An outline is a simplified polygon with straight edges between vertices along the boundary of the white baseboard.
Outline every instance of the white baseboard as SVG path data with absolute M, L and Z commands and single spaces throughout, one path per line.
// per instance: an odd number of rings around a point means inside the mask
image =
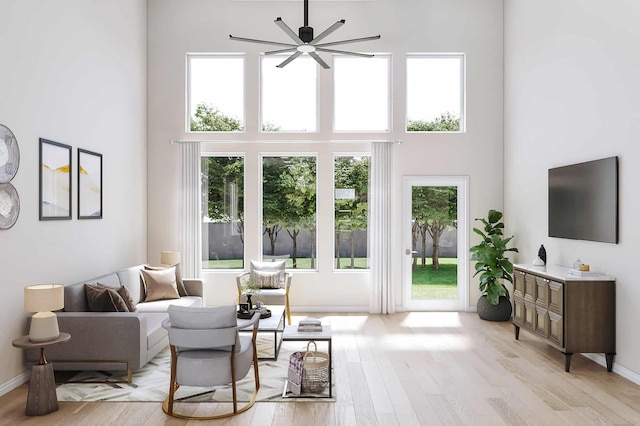
M 615 363 L 615 358 L 612 371 L 617 374 L 634 383 L 640 386 L 640 374 L 637 373 Z M 606 359 L 604 355 L 597 354 L 593 353 L 584 353 L 580 354 L 587 358 L 606 368 Z
M 325 313 L 329 312 L 342 313 L 346 312 L 347 313 L 353 312 L 354 313 L 368 313 L 370 307 L 366 306 L 320 306 L 316 305 L 310 306 L 305 306 L 297 305 L 291 308 L 292 315 L 298 312 L 309 313 L 318 312 Z
M 10 380 L 1 384 L 0 385 L 0 396 L 10 392 L 23 384 L 29 381 L 30 375 L 30 370 L 27 370 Z

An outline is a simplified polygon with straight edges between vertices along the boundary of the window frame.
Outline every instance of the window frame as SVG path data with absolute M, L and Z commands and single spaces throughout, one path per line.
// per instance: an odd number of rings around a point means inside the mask
M 406 134 L 415 134 L 462 133 L 466 133 L 466 54 L 462 52 L 434 53 L 407 52 L 405 56 L 405 108 L 404 127 L 403 132 Z M 409 78 L 408 58 L 460 58 L 460 80 L 459 84 L 460 92 L 460 129 L 456 131 L 407 131 L 409 117 L 408 114 L 408 93 L 410 89 L 408 84 Z
M 342 58 L 346 55 L 333 54 L 333 61 L 334 67 L 332 73 L 332 105 L 331 109 L 332 119 L 332 125 L 331 132 L 334 134 L 389 134 L 393 132 L 393 73 L 393 57 L 392 53 L 372 53 L 375 58 L 380 57 L 387 58 L 387 124 L 388 130 L 340 130 L 336 129 L 336 90 L 335 67 L 336 58 L 338 61 Z M 371 58 L 361 58 L 359 59 L 366 60 Z M 354 58 L 352 57 L 346 57 L 347 58 Z
M 247 113 L 246 92 L 247 86 L 246 82 L 247 78 L 247 55 L 243 52 L 187 52 L 185 56 L 186 63 L 185 72 L 185 132 L 191 134 L 237 134 L 246 133 L 247 129 Z M 242 79 L 242 115 L 241 119 L 243 127 L 242 131 L 195 131 L 191 130 L 191 111 L 190 107 L 191 99 L 191 73 L 192 65 L 191 60 L 194 58 L 242 58 L 242 70 L 243 74 Z
M 265 261 L 264 258 L 264 208 L 263 204 L 264 196 L 264 187 L 263 183 L 264 169 L 264 158 L 287 157 L 311 157 L 315 158 L 316 164 L 316 177 L 315 182 L 316 190 L 315 223 L 316 235 L 317 235 L 319 218 L 318 205 L 318 172 L 320 161 L 320 154 L 317 152 L 288 152 L 290 151 L 278 152 L 258 152 L 258 159 L 258 225 L 257 229 L 258 233 L 258 253 L 260 261 Z M 319 271 L 319 242 L 317 236 L 315 250 L 316 256 L 316 264 L 314 269 L 286 268 L 289 270 L 306 273 Z
M 246 194 L 247 182 L 247 152 L 229 152 L 209 151 L 205 152 L 203 151 L 200 156 L 201 160 L 206 157 L 239 157 L 243 159 L 243 179 L 242 183 L 243 187 L 243 194 Z M 205 268 L 204 266 L 200 269 L 205 272 L 233 272 L 237 273 L 241 271 L 245 271 L 247 268 L 247 252 L 246 237 L 243 242 L 242 257 L 242 268 Z M 242 210 L 243 208 L 243 216 L 246 211 L 247 204 L 246 195 L 243 195 Z M 204 220 L 200 221 L 204 224 Z
M 262 53 L 259 58 L 258 92 L 258 133 L 262 135 L 265 134 L 316 134 L 320 133 L 320 127 L 321 123 L 320 116 L 320 75 L 318 72 L 318 67 L 313 58 L 307 58 L 316 65 L 314 69 L 316 73 L 315 77 L 315 91 L 316 95 L 315 100 L 315 130 L 311 131 L 295 130 L 263 131 L 264 97 L 263 91 L 264 85 L 264 75 L 263 71 L 264 67 L 264 59 L 279 58 L 283 60 L 290 56 L 286 54 L 270 55 L 266 55 Z M 298 60 L 303 57 L 300 57 L 295 59 Z
M 336 196 L 335 189 L 336 191 L 335 182 L 335 161 L 337 157 L 347 157 L 351 156 L 358 157 L 367 157 L 371 160 L 371 152 L 332 152 L 331 171 L 334 178 L 332 185 L 332 204 L 333 208 L 332 215 L 332 231 L 334 238 L 332 238 L 332 272 L 337 273 L 352 273 L 365 272 L 371 269 L 369 262 L 370 256 L 367 243 L 367 267 L 362 269 L 336 268 L 336 241 L 335 237 L 336 225 L 335 208 Z M 369 196 L 371 188 L 371 178 L 370 174 L 371 170 L 369 169 L 368 187 L 367 198 Z M 367 217 L 367 235 L 368 235 L 370 223 L 370 214 Z M 370 161 L 369 165 L 371 165 L 371 161 Z

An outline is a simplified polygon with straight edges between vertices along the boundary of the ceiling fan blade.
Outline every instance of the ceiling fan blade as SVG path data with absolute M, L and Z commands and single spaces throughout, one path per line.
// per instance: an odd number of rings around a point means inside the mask
M 277 50 L 269 51 L 264 52 L 264 55 L 272 55 L 284 53 L 292 52 L 296 50 L 296 47 L 292 47 L 290 48 Z
M 331 34 L 345 23 L 345 20 L 339 20 L 319 35 L 312 40 L 309 44 L 314 45 L 316 44 L 327 36 Z
M 238 37 L 230 35 L 229 34 L 230 39 L 236 41 L 251 42 L 256 43 L 273 45 L 280 46 L 285 46 L 293 48 L 297 46 L 290 43 L 275 42 L 271 41 L 262 40 L 246 38 Z
M 316 47 L 324 47 L 342 44 L 352 43 L 365 41 L 374 40 L 380 39 L 380 35 L 375 36 L 367 37 L 351 39 L 320 44 L 316 44 Z
M 340 54 L 345 55 L 363 57 L 370 58 L 375 56 L 372 54 L 366 54 L 355 52 L 337 50 L 318 47 L 315 50 L 324 52 Z
M 282 62 L 275 67 L 282 68 L 298 57 L 303 53 L 301 52 L 297 51 L 294 53 Z
M 314 52 L 309 52 L 308 54 L 314 59 L 315 59 L 317 63 L 323 67 L 324 69 L 328 69 L 330 68 L 328 64 L 318 55 Z
M 279 17 L 278 16 L 274 22 L 288 35 L 299 45 L 305 44 L 304 43 L 294 31 Z

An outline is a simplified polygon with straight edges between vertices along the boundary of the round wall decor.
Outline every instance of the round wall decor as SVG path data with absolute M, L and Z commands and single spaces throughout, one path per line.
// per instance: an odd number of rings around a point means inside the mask
M 18 143 L 12 131 L 7 127 L 1 124 L 0 125 L 0 184 L 10 182 L 16 174 L 19 166 L 20 158 Z
M 10 183 L 2 183 L 0 186 L 0 229 L 9 229 L 15 224 L 19 216 L 20 202 L 18 194 L 14 186 Z

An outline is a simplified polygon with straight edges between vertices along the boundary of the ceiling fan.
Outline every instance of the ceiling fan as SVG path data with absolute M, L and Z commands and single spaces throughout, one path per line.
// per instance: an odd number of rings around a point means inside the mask
M 304 0 L 304 25 L 300 27 L 297 35 L 279 16 L 274 21 L 290 38 L 294 40 L 295 44 L 254 39 L 240 37 L 236 37 L 230 34 L 229 36 L 231 40 L 250 42 L 286 47 L 287 48 L 264 52 L 266 55 L 270 55 L 293 52 L 287 59 L 276 66 L 282 68 L 304 53 L 306 53 L 325 69 L 329 69 L 329 66 L 316 52 L 324 52 L 363 57 L 372 57 L 375 55 L 340 50 L 328 49 L 329 46 L 380 39 L 380 35 L 368 37 L 350 39 L 325 43 L 318 43 L 339 28 L 345 23 L 344 19 L 338 21 L 316 37 L 314 39 L 314 29 L 308 25 L 308 0 Z

